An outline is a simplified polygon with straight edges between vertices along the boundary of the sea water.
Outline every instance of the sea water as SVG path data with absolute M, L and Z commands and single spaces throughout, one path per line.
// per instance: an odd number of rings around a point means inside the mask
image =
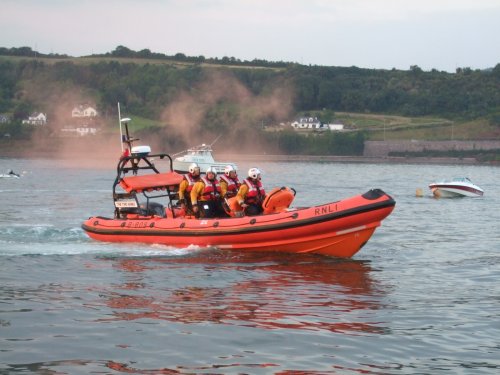
M 379 187 L 394 197 L 397 206 L 363 249 L 350 260 L 307 255 L 243 253 L 195 247 L 180 249 L 159 245 L 100 243 L 86 237 L 79 225 L 92 215 L 112 216 L 111 189 L 115 171 L 114 165 L 82 166 L 74 161 L 60 160 L 4 159 L 0 160 L 0 171 L 12 169 L 23 176 L 19 179 L 0 179 L 0 374 L 195 374 L 268 374 L 279 373 L 338 374 L 497 374 L 500 370 L 500 196 L 498 167 L 480 166 L 313 163 L 259 163 L 267 189 L 277 186 L 291 186 L 297 191 L 294 206 L 307 206 L 338 200 Z M 486 191 L 482 198 L 434 199 L 426 186 L 432 181 L 460 176 L 468 177 Z M 251 165 L 240 163 L 240 176 Z M 424 191 L 424 197 L 416 196 L 417 188 Z

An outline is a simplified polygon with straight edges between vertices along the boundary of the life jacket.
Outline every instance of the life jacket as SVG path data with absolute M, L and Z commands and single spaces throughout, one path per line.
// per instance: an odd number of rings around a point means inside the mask
M 227 184 L 227 188 L 226 197 L 229 198 L 236 196 L 236 195 L 241 184 L 237 177 L 233 179 L 225 175 L 221 175 L 221 181 L 225 181 Z
M 203 180 L 204 186 L 205 184 L 204 189 L 201 194 L 201 200 L 209 201 L 210 200 L 217 200 L 220 196 L 221 190 L 220 185 L 217 179 L 215 179 L 212 181 L 209 180 L 205 177 L 201 177 L 202 182 Z
M 189 185 L 187 186 L 185 191 L 188 193 L 190 193 L 194 186 L 194 184 L 200 180 L 200 176 L 194 177 L 193 177 L 191 173 L 189 173 L 184 175 L 184 179 L 185 179 L 188 181 Z
M 260 180 L 259 179 L 256 183 L 251 180 L 247 178 L 243 181 L 247 185 L 249 189 L 247 194 L 245 198 L 245 203 L 250 204 L 261 204 L 265 197 L 265 191 L 263 186 Z

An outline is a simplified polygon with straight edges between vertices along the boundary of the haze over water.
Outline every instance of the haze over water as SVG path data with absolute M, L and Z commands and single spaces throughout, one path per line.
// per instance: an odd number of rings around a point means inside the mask
M 351 260 L 303 255 L 240 253 L 193 247 L 180 249 L 157 245 L 99 243 L 87 238 L 80 228 L 82 221 L 92 215 L 112 216 L 111 188 L 115 171 L 114 165 L 97 169 L 75 167 L 74 163 L 58 161 L 0 158 L 0 174 L 11 168 L 24 175 L 19 179 L 0 179 L 0 373 L 119 374 L 231 373 L 266 374 L 294 372 L 324 374 L 497 374 L 500 368 L 500 285 L 500 192 L 497 167 L 479 166 L 397 165 L 318 163 L 260 163 L 266 188 L 287 185 L 297 190 L 296 206 L 314 205 L 344 198 L 379 187 L 394 197 L 397 203 L 393 214 L 382 223 L 366 246 Z M 432 181 L 465 175 L 486 191 L 483 198 L 433 199 L 426 185 Z M 252 165 L 240 163 L 241 176 Z M 418 187 L 426 194 L 421 199 L 414 195 Z

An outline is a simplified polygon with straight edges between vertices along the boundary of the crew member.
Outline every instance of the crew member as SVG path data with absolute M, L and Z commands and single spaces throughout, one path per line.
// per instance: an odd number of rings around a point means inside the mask
M 248 216 L 254 216 L 262 213 L 263 211 L 262 204 L 265 198 L 265 191 L 261 181 L 261 171 L 257 168 L 250 168 L 248 172 L 248 178 L 245 179 L 238 190 L 237 197 L 238 202 Z
M 230 198 L 236 196 L 238 190 L 241 185 L 241 183 L 238 178 L 236 169 L 231 165 L 227 165 L 224 170 L 224 174 L 221 177 L 219 182 L 221 187 L 221 194 L 223 198 Z
M 197 217 L 202 218 L 211 218 L 223 216 L 221 202 L 221 188 L 217 178 L 217 173 L 214 167 L 208 167 L 205 176 L 200 177 L 200 181 L 196 182 L 190 194 L 193 210 Z
M 196 182 L 200 181 L 200 168 L 197 163 L 193 163 L 189 165 L 188 173 L 183 176 L 184 177 L 182 181 L 179 186 L 179 202 L 181 203 L 181 207 L 186 211 L 186 215 L 193 215 L 194 213 L 192 207 L 191 199 L 190 194 Z

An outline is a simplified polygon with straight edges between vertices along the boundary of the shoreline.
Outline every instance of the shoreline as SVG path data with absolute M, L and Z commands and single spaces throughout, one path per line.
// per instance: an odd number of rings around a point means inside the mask
M 50 159 L 72 161 L 83 164 L 95 164 L 96 160 L 107 164 L 116 165 L 121 153 L 119 149 L 110 148 L 108 144 L 99 142 L 77 142 L 73 143 L 65 142 L 43 142 L 36 144 L 30 141 L 17 141 L 15 142 L 0 142 L 0 158 Z M 323 155 L 297 155 L 269 154 L 265 153 L 257 154 L 216 153 L 215 156 L 216 160 L 237 162 L 312 162 L 386 164 L 419 164 L 442 165 L 477 165 L 500 166 L 500 162 L 493 161 L 480 161 L 473 157 L 437 157 L 415 156 L 410 157 L 400 156 L 345 156 Z
M 474 158 L 433 157 L 377 157 L 355 156 L 338 156 L 326 155 L 322 156 L 310 155 L 272 155 L 268 154 L 252 155 L 248 155 L 242 154 L 238 155 L 230 154 L 224 154 L 219 156 L 221 160 L 238 160 L 248 162 L 252 161 L 291 162 L 324 162 L 347 163 L 398 164 L 433 164 L 456 165 L 495 165 L 490 163 L 483 163 Z
M 445 165 L 479 165 L 500 166 L 500 163 L 488 162 L 481 162 L 474 158 L 436 157 L 383 157 L 349 156 L 315 155 L 290 155 L 268 154 L 218 154 L 216 159 L 223 160 L 230 160 L 236 162 L 317 162 L 344 163 L 389 164 L 422 164 Z M 75 150 L 62 154 L 53 150 L 31 149 L 25 153 L 18 150 L 9 149 L 7 150 L 0 150 L 0 158 L 50 159 L 67 159 L 71 160 L 94 159 L 98 160 L 102 158 L 109 160 L 113 163 L 117 161 L 119 156 L 118 154 L 110 155 L 105 155 L 89 154 L 80 150 Z

